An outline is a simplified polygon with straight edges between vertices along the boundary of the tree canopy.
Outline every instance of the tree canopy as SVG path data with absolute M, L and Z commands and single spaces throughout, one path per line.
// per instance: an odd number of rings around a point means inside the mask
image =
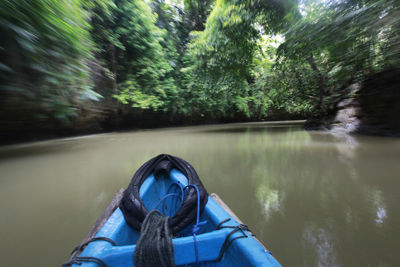
M 169 0 L 109 0 L 71 1 L 31 0 L 27 1 L 5 0 L 0 3 L 0 31 L 3 37 L 0 41 L 0 88 L 1 100 L 0 121 L 4 127 L 12 130 L 25 128 L 28 124 L 39 128 L 43 125 L 62 127 L 75 124 L 80 118 L 102 120 L 110 119 L 110 114 L 128 114 L 139 119 L 146 112 L 163 115 L 171 121 L 181 119 L 198 121 L 209 119 L 218 121 L 237 119 L 260 120 L 291 117 L 304 118 L 327 113 L 344 96 L 349 93 L 349 86 L 379 72 L 399 67 L 400 43 L 400 4 L 394 0 L 283 0 Z

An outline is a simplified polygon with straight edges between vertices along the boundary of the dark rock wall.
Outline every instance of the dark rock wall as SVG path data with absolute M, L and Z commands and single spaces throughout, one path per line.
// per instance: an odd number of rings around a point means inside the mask
M 400 136 L 400 70 L 394 70 L 376 74 L 363 82 L 360 90 L 357 95 L 360 107 L 360 115 L 361 123 L 357 130 L 358 132 L 371 134 L 394 135 Z
M 333 115 L 320 119 L 319 123 L 319 127 L 323 129 L 327 129 L 335 133 L 354 133 L 375 135 L 396 136 L 400 136 L 400 70 L 391 70 L 376 74 L 363 81 L 362 83 L 353 85 L 350 89 L 349 97 L 341 101 L 337 104 Z

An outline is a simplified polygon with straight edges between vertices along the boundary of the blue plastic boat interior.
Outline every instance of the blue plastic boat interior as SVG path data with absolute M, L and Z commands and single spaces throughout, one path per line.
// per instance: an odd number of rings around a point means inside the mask
M 225 228 L 216 230 L 217 225 L 224 220 L 229 219 L 223 226 L 235 226 L 239 225 L 213 198 L 209 197 L 208 202 L 199 220 L 206 223 L 202 224 L 196 236 L 197 244 L 197 264 L 194 240 L 190 225 L 173 239 L 175 265 L 192 266 L 281 266 L 273 256 L 252 236 L 250 232 L 244 231 L 247 237 L 234 240 L 224 253 L 220 261 L 216 261 L 226 238 L 230 240 L 243 235 L 240 230 L 231 235 L 233 228 Z M 101 240 L 90 243 L 82 252 L 80 257 L 95 257 L 100 259 L 108 266 L 123 266 L 130 267 L 134 266 L 133 257 L 137 241 L 141 234 L 127 225 L 120 209 L 118 207 L 96 235 L 96 237 L 106 237 L 112 239 L 117 245 Z M 178 185 L 187 186 L 187 178 L 180 172 L 173 169 L 168 177 L 156 179 L 151 175 L 145 180 L 140 189 L 140 194 L 143 202 L 148 210 L 158 209 L 165 215 L 172 216 L 181 203 L 178 192 L 180 189 Z M 97 267 L 97 263 L 85 262 L 80 265 L 74 264 L 73 266 Z

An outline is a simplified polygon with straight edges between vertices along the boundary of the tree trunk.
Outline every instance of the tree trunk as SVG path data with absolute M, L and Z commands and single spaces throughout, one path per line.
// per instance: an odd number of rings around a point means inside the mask
M 319 95 L 318 108 L 321 112 L 324 112 L 325 111 L 325 107 L 323 105 L 324 96 L 326 96 L 327 95 L 326 90 L 325 80 L 315 61 L 312 53 L 310 53 L 310 55 L 307 59 L 307 60 L 310 65 L 310 66 L 314 72 L 316 80 L 317 80 L 318 86 Z
M 117 84 L 117 72 L 116 55 L 115 46 L 111 43 L 110 44 L 111 65 L 111 70 L 113 74 L 113 93 L 116 94 L 118 93 Z

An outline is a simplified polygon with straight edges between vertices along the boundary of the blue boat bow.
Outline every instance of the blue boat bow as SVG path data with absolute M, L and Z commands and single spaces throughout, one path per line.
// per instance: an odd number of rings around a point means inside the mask
M 278 262 L 252 234 L 247 228 L 237 221 L 236 216 L 225 209 L 218 198 L 210 195 L 200 220 L 207 222 L 199 227 L 199 231 L 195 238 L 191 234 L 190 226 L 173 239 L 175 265 L 191 265 L 198 262 L 197 266 L 281 266 Z M 73 266 L 95 267 L 104 264 L 108 266 L 123 266 L 130 267 L 134 266 L 133 256 L 140 233 L 128 226 L 120 209 L 116 208 L 94 237 L 104 237 L 112 240 L 115 244 L 107 240 L 97 240 L 88 244 L 78 256 L 82 258 L 91 258 L 100 259 L 99 263 L 82 261 L 81 265 L 73 264 Z M 152 174 L 146 179 L 140 188 L 140 195 L 146 207 L 156 207 L 166 194 L 172 183 L 179 183 L 186 187 L 187 179 L 179 170 L 173 169 L 170 173 L 170 177 L 156 180 Z M 78 253 L 72 256 L 77 260 Z

